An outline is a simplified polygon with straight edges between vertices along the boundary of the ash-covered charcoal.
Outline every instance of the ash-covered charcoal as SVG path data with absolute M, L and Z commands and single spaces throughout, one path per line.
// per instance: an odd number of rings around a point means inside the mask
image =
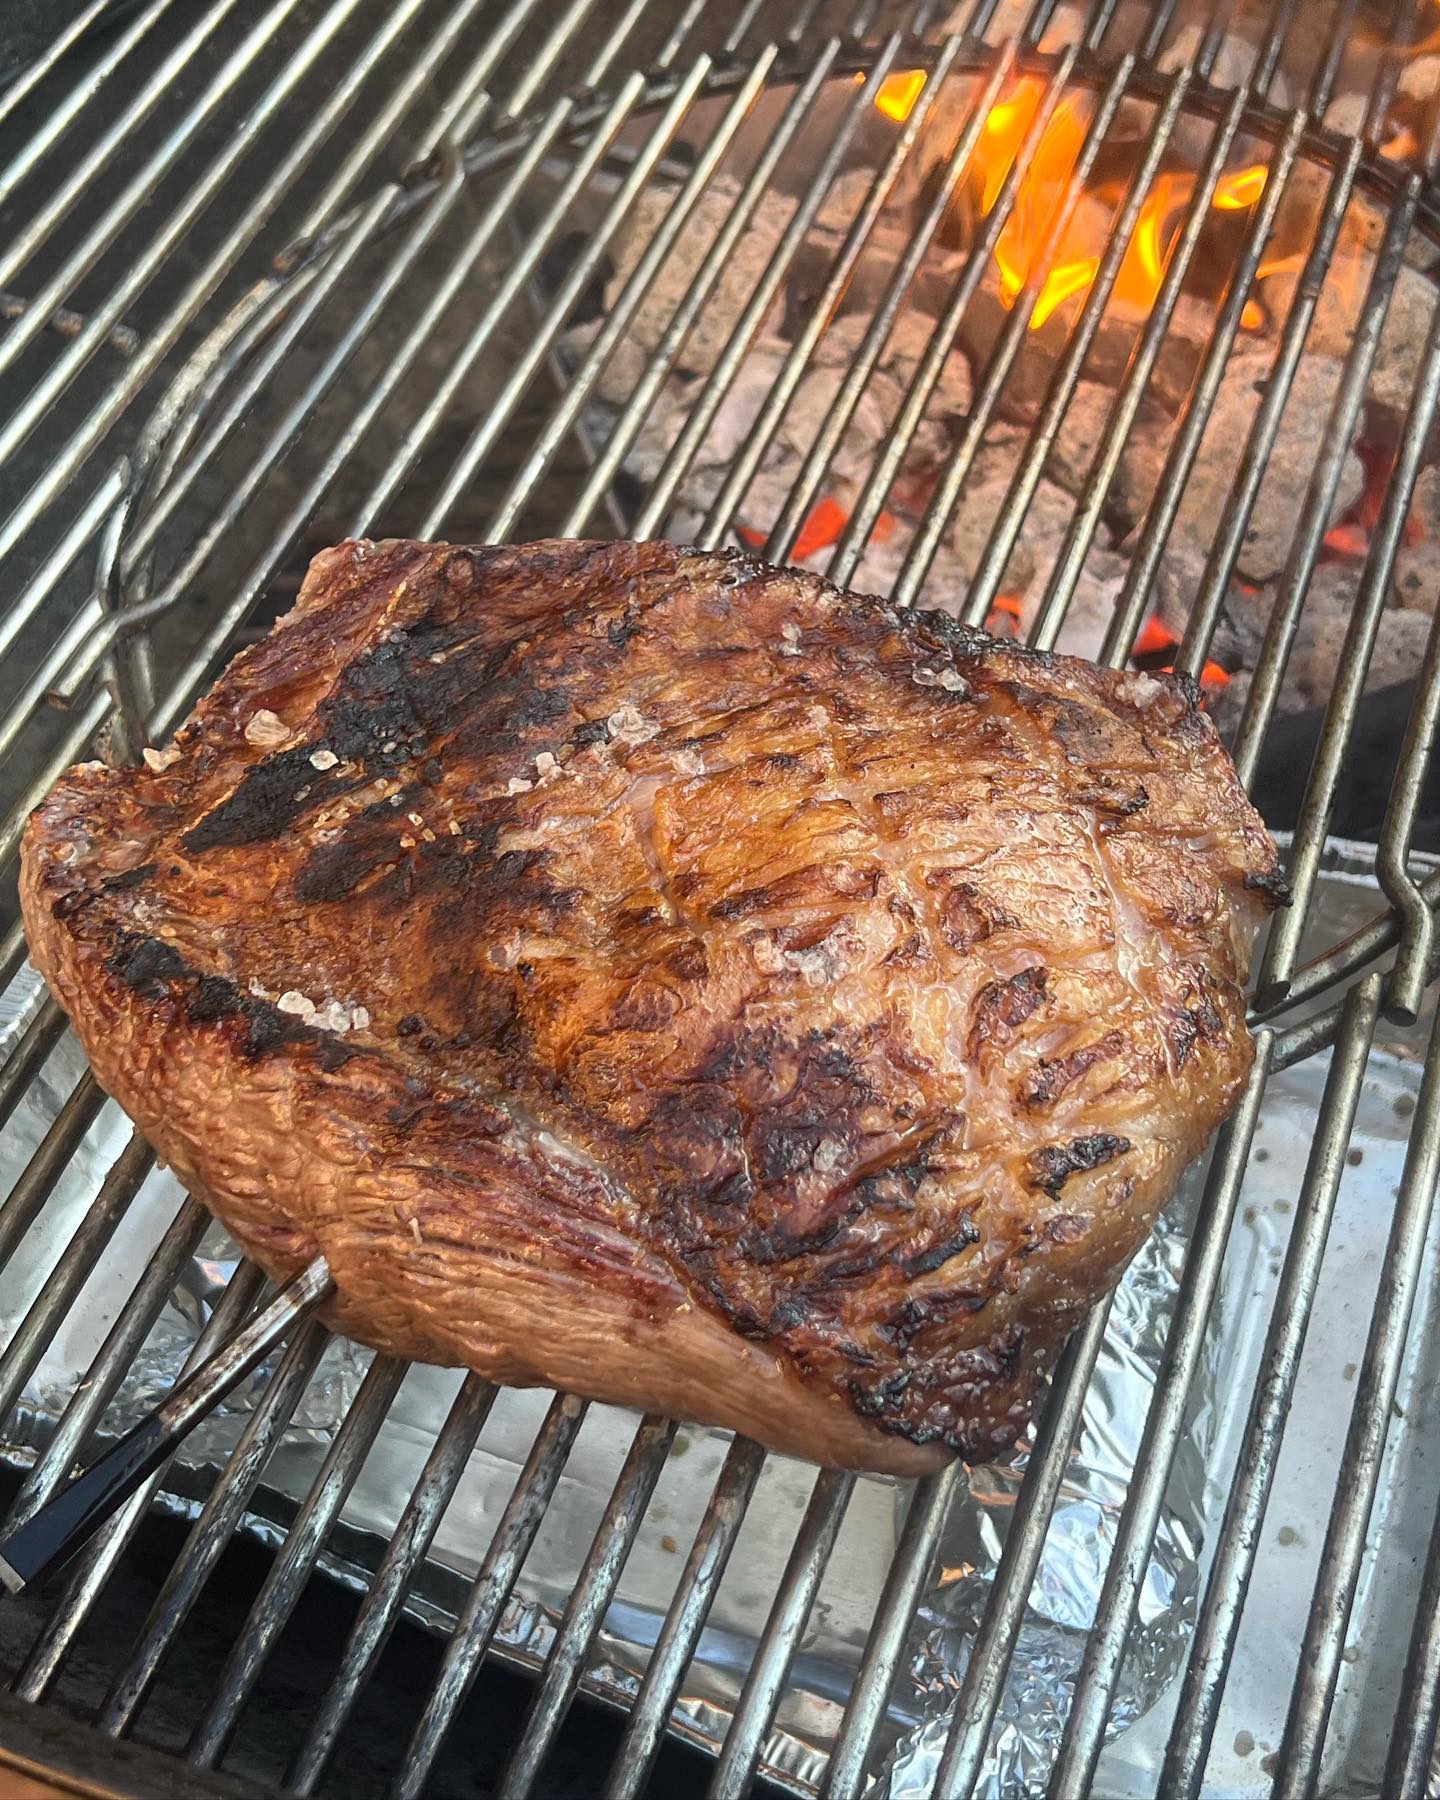
M 1285 565 L 1316 460 L 1324 447 L 1330 405 L 1342 371 L 1340 363 L 1329 358 L 1302 358 L 1295 375 L 1278 436 L 1246 528 L 1237 563 L 1240 574 L 1257 584 L 1274 579 Z M 1270 377 L 1272 352 L 1258 349 L 1237 354 L 1226 369 L 1172 530 L 1172 542 L 1194 544 L 1208 552 L 1229 503 L 1239 458 Z M 1136 430 L 1122 455 L 1116 481 L 1116 501 L 1129 516 L 1140 516 L 1159 486 L 1169 448 L 1169 436 L 1153 430 Z M 1353 450 L 1346 458 L 1331 515 L 1332 524 L 1352 506 L 1364 489 L 1364 467 Z
M 1330 698 L 1342 648 L 1354 612 L 1359 571 L 1348 564 L 1323 564 L 1312 579 L 1287 668 L 1281 710 L 1291 711 L 1324 704 Z M 1366 672 L 1367 691 L 1412 679 L 1418 671 L 1429 634 L 1430 620 L 1423 612 L 1389 607 L 1381 614 L 1374 651 Z
M 635 391 L 651 364 L 651 352 L 633 337 L 622 335 L 599 374 L 593 391 L 602 400 L 617 408 L 623 405 Z M 562 339 L 566 355 L 576 366 L 589 351 L 606 321 L 596 318 L 571 327 Z
M 1376 435 L 1388 443 L 1396 440 L 1404 428 L 1437 299 L 1436 283 L 1428 276 L 1408 267 L 1401 268 L 1391 297 L 1370 380 L 1369 394 L 1370 412 Z
M 1059 487 L 1042 477 L 1027 508 L 1024 526 L 1010 554 L 1003 585 L 1009 593 L 1024 594 L 1053 562 L 1074 515 L 1074 501 Z M 980 566 L 998 516 L 1010 488 L 1014 462 L 984 455 L 977 459 L 974 485 L 968 485 L 951 536 L 960 564 L 972 579 Z
M 1232 578 L 1223 601 L 1207 654 L 1227 674 L 1254 668 L 1273 604 L 1273 591 Z M 1208 558 L 1206 551 L 1189 539 L 1169 543 L 1158 570 L 1153 593 L 1155 616 L 1177 641 L 1183 637 L 1203 584 Z
M 848 231 L 864 205 L 877 173 L 873 168 L 856 168 L 840 173 L 832 183 L 814 216 L 812 230 L 835 240 L 836 245 Z
M 1061 422 L 1046 467 L 1046 474 L 1077 497 L 1084 487 L 1103 440 L 1107 421 L 1117 398 L 1115 389 L 1099 382 L 1081 381 L 1075 388 Z
M 1186 402 L 1215 328 L 1215 311 L 1213 303 L 1194 294 L 1182 293 L 1177 299 L 1147 387 L 1147 397 L 1161 404 L 1173 418 Z M 1130 365 L 1142 327 L 1132 314 L 1120 318 L 1108 309 L 1086 363 L 1087 373 L 1097 382 L 1118 389 Z
M 892 594 L 912 544 L 911 533 L 892 530 L 882 539 L 871 539 L 848 585 L 856 591 L 886 597 Z M 955 552 L 942 540 L 917 598 L 917 605 L 959 618 L 968 598 L 969 580 Z M 816 554 L 810 566 L 822 573 L 831 553 L 827 550 Z
M 1126 557 L 1098 543 L 1090 546 L 1071 595 L 1054 646 L 1055 650 L 1098 661 L 1130 565 Z M 1037 615 L 1051 571 L 1048 567 L 1044 578 L 1027 591 L 1020 618 L 1022 632 L 1028 632 Z
M 1432 466 L 1422 471 L 1417 481 L 1410 512 L 1410 529 L 1415 541 L 1407 541 L 1397 558 L 1394 576 L 1395 599 L 1399 607 L 1428 615 L 1434 615 L 1440 602 L 1440 469 Z
M 900 388 L 902 400 L 928 351 L 937 322 L 935 317 L 917 308 L 908 308 L 900 313 L 881 349 L 877 367 Z M 970 410 L 973 396 L 973 379 L 970 361 L 962 349 L 953 344 L 940 368 L 926 404 L 925 423 L 964 419 Z M 867 312 L 846 311 L 826 331 L 816 346 L 815 360 L 819 365 L 852 365 L 872 320 Z
M 1433 616 L 1440 601 L 1440 540 L 1430 539 L 1403 549 L 1398 556 L 1394 579 L 1394 586 L 1397 603 L 1403 609 L 1427 616 Z
M 1212 87 L 1222 90 L 1233 90 L 1245 85 L 1255 59 L 1255 47 L 1242 32 L 1227 32 L 1220 43 L 1214 62 L 1207 70 L 1207 81 Z M 1163 73 L 1172 74 L 1195 65 L 1209 37 L 1210 25 L 1208 18 L 1198 17 L 1178 28 L 1168 40 L 1158 58 L 1157 66 Z M 1284 94 L 1275 84 L 1267 91 L 1267 98 L 1284 105 Z
M 689 372 L 708 373 L 718 358 L 757 287 L 771 255 L 795 211 L 795 199 L 773 189 L 762 197 L 723 264 L 702 310 L 681 351 L 678 365 Z M 635 314 L 628 334 L 649 353 L 654 351 L 708 251 L 738 203 L 741 191 L 739 181 L 720 175 L 697 201 Z M 630 213 L 614 251 L 615 273 L 606 288 L 606 309 L 615 307 L 626 280 L 675 205 L 675 188 L 658 185 L 644 189 Z

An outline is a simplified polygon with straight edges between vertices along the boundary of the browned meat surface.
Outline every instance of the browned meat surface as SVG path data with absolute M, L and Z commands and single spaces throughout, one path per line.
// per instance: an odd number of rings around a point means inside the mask
M 907 1471 L 1004 1450 L 1025 1424 L 1038 1379 L 1085 1308 L 1108 1290 L 1235 1096 L 1251 1061 L 1241 988 L 1254 924 L 1278 889 L 1275 852 L 1188 685 L 1028 652 L 741 558 L 642 544 L 551 543 L 477 551 L 397 542 L 345 544 L 316 559 L 295 612 L 233 664 L 172 745 L 138 771 L 78 766 L 31 821 L 23 897 L 34 956 L 77 1026 L 100 1080 L 253 1254 L 278 1276 L 323 1251 L 339 1284 L 332 1320 L 359 1339 L 403 1354 L 717 1423 L 826 1463 Z

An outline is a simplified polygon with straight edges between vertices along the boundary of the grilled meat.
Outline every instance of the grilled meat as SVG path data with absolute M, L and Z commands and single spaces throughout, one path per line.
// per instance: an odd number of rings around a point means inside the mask
M 393 541 L 345 544 L 316 558 L 294 612 L 232 665 L 170 746 L 136 770 L 81 764 L 33 818 L 24 851 L 24 905 L 34 956 L 78 1029 L 97 1073 L 183 1179 L 277 1277 L 323 1252 L 336 1278 L 335 1326 L 386 1351 L 723 1425 L 824 1463 L 906 1472 L 1004 1451 L 1025 1424 L 1039 1378 L 1084 1310 L 1110 1288 L 1241 1086 L 1251 1061 L 1241 989 L 1254 925 L 1279 892 L 1275 852 L 1187 681 L 1123 673 L 999 643 L 937 614 L 908 613 L 751 560 L 654 544 L 553 542 L 483 550 Z

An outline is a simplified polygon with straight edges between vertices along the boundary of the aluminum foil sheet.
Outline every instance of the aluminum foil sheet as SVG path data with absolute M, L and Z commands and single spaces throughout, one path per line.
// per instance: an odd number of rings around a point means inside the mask
M 1385 1230 L 1418 1083 L 1422 1026 L 1376 1046 L 1212 1767 L 1215 1796 L 1268 1793 L 1267 1758 L 1278 1743 L 1298 1640 L 1323 1531 Z M 1275 1077 L 1270 1086 L 1181 1447 L 1157 1535 L 1095 1792 L 1119 1800 L 1152 1792 L 1203 1577 L 1207 1547 L 1223 1506 L 1328 1060 L 1322 1056 Z M 997 1800 L 1043 1792 L 1139 1447 L 1204 1174 L 1196 1169 L 1122 1282 L 1005 1691 L 982 1793 Z M 1024 1465 L 1024 1449 L 1011 1465 L 973 1468 L 949 1518 L 881 1729 L 872 1794 L 885 1800 L 918 1800 L 931 1791 L 952 1703 L 1004 1541 Z M 858 1481 L 764 1752 L 766 1772 L 799 1795 L 817 1794 L 909 1500 L 908 1484 L 866 1477 Z M 1383 1630 L 1392 1584 L 1426 1542 L 1429 1487 L 1404 1478 L 1433 1437 L 1432 1320 L 1418 1320 L 1401 1405 L 1410 1408 L 1379 1504 L 1390 1553 L 1367 1571 L 1330 1739 L 1331 1774 L 1347 1795 L 1378 1791 L 1387 1682 L 1397 1674 L 1403 1634 Z M 722 1739 L 816 1476 L 810 1466 L 769 1458 L 676 1710 L 674 1730 L 711 1748 Z M 634 1692 L 728 1446 L 726 1433 L 688 1426 L 680 1430 L 586 1672 L 590 1692 L 622 1704 Z M 592 1407 L 496 1635 L 495 1654 L 532 1667 L 543 1658 L 635 1429 L 632 1414 Z M 0 1443 L 0 1455 L 17 1467 L 31 1462 L 183 1199 L 171 1176 L 153 1171 L 44 1357 Z M 499 1397 L 407 1603 L 414 1616 L 438 1631 L 450 1627 L 551 1398 L 546 1393 L 507 1391 Z M 359 1587 L 373 1571 L 459 1383 L 455 1372 L 418 1367 L 409 1372 L 346 1506 L 323 1563 L 330 1576 Z M 272 1540 L 282 1534 L 360 1383 L 369 1354 L 332 1342 L 242 1526 Z M 108 1105 L 0 1282 L 0 1334 L 13 1330 L 129 1137 L 128 1121 Z M 234 1247 L 213 1227 L 190 1263 L 105 1420 L 116 1432 L 165 1393 L 235 1260 Z M 267 1372 L 263 1369 L 186 1443 L 164 1504 L 193 1512 L 235 1439 Z M 0 1143 L 6 1188 L 45 1133 L 83 1065 L 69 1039 L 58 1047 Z M 1315 918 L 1326 944 L 1368 918 L 1380 902 L 1364 851 L 1335 847 Z M 0 1003 L 0 1044 L 36 1002 L 28 970 Z

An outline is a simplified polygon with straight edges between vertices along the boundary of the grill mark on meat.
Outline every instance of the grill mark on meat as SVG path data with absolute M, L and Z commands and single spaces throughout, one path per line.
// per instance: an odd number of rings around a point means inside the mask
M 953 879 L 959 872 L 952 869 L 931 870 L 925 884 L 940 896 L 939 930 L 946 943 L 960 954 L 965 955 L 997 931 L 1018 928 L 1020 921 L 971 881 Z
M 1097 1041 L 1082 1046 L 1062 1057 L 1054 1058 L 1041 1057 L 1022 1079 L 1017 1091 L 1017 1098 L 1022 1106 L 1029 1108 L 1053 1105 L 1071 1085 L 1098 1063 L 1118 1057 L 1123 1052 L 1126 1042 L 1125 1034 L 1115 1029 Z
M 901 1266 L 906 1277 L 913 1278 L 932 1273 L 981 1240 L 972 1212 L 965 1212 L 960 1215 L 959 1228 L 940 1243 L 906 1260 Z
M 232 981 L 193 970 L 174 947 L 148 935 L 122 931 L 117 935 L 115 947 L 105 967 L 141 997 L 152 1000 L 173 995 L 195 1023 L 211 1023 L 237 1017 L 244 1025 L 242 1049 L 252 1059 L 286 1045 L 319 1045 L 323 1034 L 303 1023 L 298 1016 L 283 1012 L 267 1000 L 242 992 Z
M 972 1020 L 967 1046 L 968 1057 L 975 1062 L 986 1048 L 1004 1050 L 1013 1041 L 1018 1030 L 1045 1001 L 1049 974 L 1043 965 L 1032 965 L 1005 980 L 988 983 L 977 993 L 972 1010 Z
M 1072 1174 L 1088 1172 L 1129 1152 L 1133 1148 L 1130 1139 L 1112 1134 L 1098 1134 L 1074 1139 L 1067 1144 L 1047 1146 L 1031 1154 L 1027 1163 L 1027 1178 L 1031 1186 L 1057 1199 L 1065 1183 Z

